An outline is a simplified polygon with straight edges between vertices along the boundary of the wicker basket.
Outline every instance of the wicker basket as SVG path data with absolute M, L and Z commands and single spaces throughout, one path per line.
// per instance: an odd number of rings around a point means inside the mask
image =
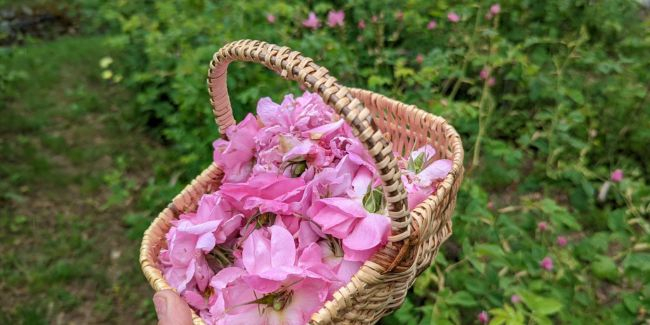
M 298 81 L 308 89 L 320 95 L 350 126 L 373 158 L 383 183 L 383 189 L 392 226 L 388 244 L 361 267 L 348 284 L 339 289 L 331 300 L 312 316 L 311 324 L 372 324 L 400 306 L 418 274 L 429 267 L 441 244 L 450 236 L 452 229 L 451 216 L 455 207 L 456 195 L 462 179 L 463 148 L 459 135 L 445 120 L 417 108 L 369 91 L 344 87 L 328 74 L 328 70 L 315 64 L 310 58 L 288 48 L 252 40 L 242 40 L 228 44 L 215 53 L 209 69 L 207 82 L 216 121 L 223 136 L 228 127 L 235 124 L 226 86 L 226 73 L 229 63 L 236 60 L 257 62 L 278 73 L 285 79 Z M 170 228 L 172 220 L 182 212 L 196 210 L 197 202 L 204 193 L 213 192 L 219 187 L 223 172 L 213 163 L 185 188 L 159 215 L 144 234 L 140 251 L 140 263 L 145 276 L 156 291 L 172 289 L 163 277 L 157 260 L 160 249 L 165 246 L 165 234 Z M 453 161 L 452 171 L 439 186 L 436 192 L 410 212 L 407 208 L 407 197 L 393 151 L 405 156 L 410 149 L 427 143 L 436 148 L 436 159 L 446 158 Z M 203 324 L 202 320 L 193 313 L 194 324 Z

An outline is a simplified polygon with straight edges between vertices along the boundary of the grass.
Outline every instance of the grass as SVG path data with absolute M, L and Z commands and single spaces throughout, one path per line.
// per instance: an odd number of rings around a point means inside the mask
M 141 232 L 151 218 L 147 211 L 140 210 L 136 203 L 153 172 L 148 167 L 165 153 L 144 135 L 136 135 L 140 131 L 129 119 L 130 96 L 120 87 L 112 86 L 100 78 L 99 59 L 112 53 L 101 37 L 74 37 L 13 48 L 7 65 L 18 77 L 11 81 L 2 97 L 0 128 L 0 225 L 0 289 L 3 293 L 0 308 L 0 324 L 106 323 L 150 323 L 154 320 L 153 309 L 150 299 L 151 291 L 140 272 L 137 258 Z

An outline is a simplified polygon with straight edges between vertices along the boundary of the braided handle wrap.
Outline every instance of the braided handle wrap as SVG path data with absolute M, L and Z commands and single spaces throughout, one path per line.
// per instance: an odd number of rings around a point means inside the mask
M 299 82 L 308 89 L 320 95 L 325 102 L 336 110 L 352 128 L 354 134 L 363 144 L 373 158 L 383 184 L 383 192 L 392 226 L 389 242 L 403 242 L 410 236 L 410 218 L 407 201 L 407 194 L 401 180 L 401 175 L 390 144 L 376 126 L 372 119 L 370 111 L 357 99 L 351 94 L 348 88 L 337 83 L 335 78 L 329 75 L 328 70 L 314 63 L 312 59 L 288 48 L 254 40 L 241 40 L 227 44 L 214 54 L 208 73 L 207 83 L 216 122 L 223 137 L 227 128 L 235 124 L 226 84 L 228 63 L 236 60 L 257 62 L 278 73 L 285 79 Z

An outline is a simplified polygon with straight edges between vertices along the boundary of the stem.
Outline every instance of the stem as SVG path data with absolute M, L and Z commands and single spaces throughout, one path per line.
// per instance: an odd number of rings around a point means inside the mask
M 479 116 L 478 120 L 479 124 L 479 129 L 474 146 L 473 156 L 472 160 L 471 171 L 479 164 L 480 150 L 481 140 L 485 133 L 485 126 L 487 118 L 483 119 L 483 108 L 488 92 L 488 80 L 485 79 L 479 103 Z
M 461 71 L 461 75 L 455 82 L 451 93 L 448 98 L 449 104 L 453 101 L 460 87 L 460 86 L 464 79 L 465 71 L 469 62 L 469 58 L 473 56 L 472 55 L 475 49 L 474 42 L 475 44 L 475 38 L 477 33 L 480 20 L 480 14 L 481 6 L 479 5 L 477 9 L 474 27 L 469 39 L 468 48 L 467 54 L 464 56 Z
M 488 83 L 491 77 L 492 76 L 488 76 L 484 81 L 480 99 L 479 104 L 479 120 L 478 118 L 479 126 L 479 131 L 475 142 L 473 156 L 470 171 L 474 169 L 478 165 L 480 156 L 480 151 L 481 141 L 486 131 L 486 127 L 489 121 L 493 111 L 495 105 L 490 105 L 487 113 L 483 119 L 483 114 L 484 106 L 486 98 L 489 94 L 489 87 Z M 490 39 L 489 50 L 489 54 L 492 55 L 496 52 L 496 48 Z M 493 24 L 494 28 L 497 29 L 498 27 L 498 17 L 496 17 Z M 494 72 L 494 66 L 493 69 Z
M 555 137 L 553 136 L 561 115 L 560 113 L 563 108 L 563 103 L 558 100 L 552 119 L 548 134 L 547 134 L 549 143 L 548 154 L 546 164 L 546 173 L 548 177 L 555 178 L 555 175 L 551 173 L 551 166 L 553 163 L 554 158 L 553 149 L 556 145 Z M 564 59 L 560 65 L 559 60 L 555 59 L 553 60 L 556 70 L 556 92 L 562 96 L 561 88 L 563 81 L 563 77 L 566 66 L 574 54 L 584 41 L 580 37 Z

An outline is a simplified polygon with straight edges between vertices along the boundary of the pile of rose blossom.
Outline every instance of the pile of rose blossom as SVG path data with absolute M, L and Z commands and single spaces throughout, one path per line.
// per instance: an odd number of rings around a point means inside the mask
M 379 177 L 371 158 L 359 140 L 354 137 L 349 126 L 316 94 L 306 93 L 296 99 L 289 95 L 278 105 L 268 98 L 260 99 L 257 108 L 257 118 L 250 114 L 240 123 L 226 130 L 227 140 L 220 139 L 214 142 L 214 162 L 224 170 L 223 183 L 216 192 L 202 195 L 196 212 L 184 213 L 174 222 L 167 236 L 167 249 L 161 250 L 159 259 L 166 279 L 208 324 L 304 324 L 342 286 L 346 284 L 368 258 L 385 244 L 390 233 L 390 221 L 386 214 Z M 436 186 L 451 170 L 451 160 L 434 160 L 435 150 L 428 145 L 413 152 L 408 160 L 400 158 L 402 179 L 409 194 L 409 209 L 413 208 L 436 190 Z

